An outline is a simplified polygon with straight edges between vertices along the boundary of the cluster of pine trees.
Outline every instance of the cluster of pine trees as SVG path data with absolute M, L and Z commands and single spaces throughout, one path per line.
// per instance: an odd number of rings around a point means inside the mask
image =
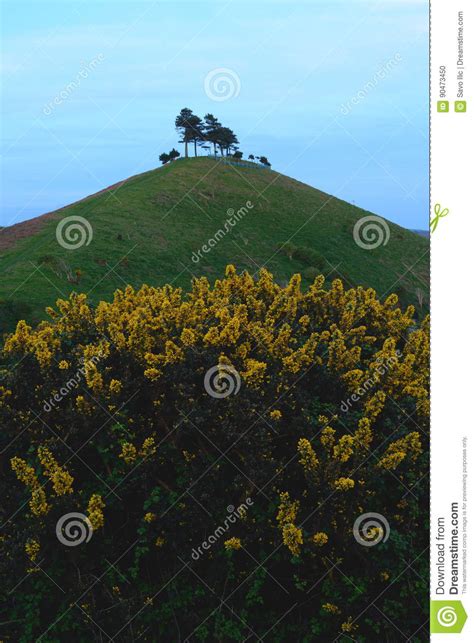
M 223 126 L 221 122 L 212 114 L 208 113 L 202 119 L 189 108 L 183 108 L 175 119 L 175 126 L 180 134 L 180 143 L 184 143 L 185 147 L 185 157 L 188 158 L 188 147 L 191 142 L 194 146 L 194 155 L 197 156 L 197 150 L 198 146 L 210 151 L 212 149 L 216 157 L 219 149 L 221 156 L 232 156 L 240 160 L 244 155 L 238 148 L 239 142 L 236 135 L 230 128 Z M 180 153 L 173 148 L 170 152 L 161 154 L 159 158 L 163 164 L 173 160 L 179 157 Z M 253 160 L 257 159 L 264 165 L 270 166 L 268 159 L 264 156 L 256 157 L 251 153 L 248 159 Z

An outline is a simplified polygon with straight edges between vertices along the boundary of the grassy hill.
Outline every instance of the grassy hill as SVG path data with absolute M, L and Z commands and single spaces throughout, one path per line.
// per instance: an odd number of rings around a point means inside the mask
M 373 250 L 365 250 L 354 243 L 353 230 L 356 221 L 370 213 L 276 172 L 252 167 L 239 167 L 207 158 L 193 158 L 177 162 L 132 178 L 53 213 L 0 230 L 0 329 L 11 328 L 19 317 L 32 321 L 44 316 L 44 308 L 72 291 L 89 292 L 91 300 L 96 302 L 127 284 L 138 286 L 144 282 L 156 285 L 168 283 L 187 286 L 192 276 L 220 277 L 226 264 L 232 263 L 253 273 L 264 265 L 283 283 L 295 272 L 301 272 L 307 284 L 321 271 L 331 279 L 342 276 L 347 283 L 374 287 L 380 295 L 394 291 L 400 294 L 403 302 L 415 302 L 422 292 L 427 299 L 429 260 L 429 240 L 389 222 L 390 236 L 388 243 Z M 88 244 L 73 250 L 61 246 L 56 239 L 56 228 L 62 219 L 74 216 L 86 217 L 93 231 Z M 231 213 L 239 211 L 248 201 L 250 205 L 233 227 L 224 225 Z M 204 244 L 214 246 L 199 259 L 197 254 Z

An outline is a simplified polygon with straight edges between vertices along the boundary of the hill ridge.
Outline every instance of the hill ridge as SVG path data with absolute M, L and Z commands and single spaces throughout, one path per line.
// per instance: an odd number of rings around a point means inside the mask
M 110 296 L 114 290 L 127 284 L 138 286 L 142 283 L 187 285 L 192 276 L 204 275 L 212 279 L 222 276 L 226 264 L 233 263 L 239 268 L 255 272 L 263 265 L 283 283 L 295 272 L 300 272 L 307 286 L 318 272 L 333 277 L 341 276 L 349 285 L 373 286 L 379 294 L 397 289 L 404 303 L 428 296 L 428 240 L 381 217 L 390 237 L 385 244 L 370 250 L 358 246 L 354 239 L 354 225 L 363 218 L 375 218 L 374 214 L 275 171 L 232 166 L 204 156 L 177 161 L 127 178 L 71 204 L 0 231 L 0 237 L 5 239 L 0 256 L 0 268 L 3 278 L 0 284 L 0 328 L 3 318 L 11 321 L 19 315 L 10 309 L 20 304 L 29 311 L 31 320 L 42 317 L 44 308 L 73 290 L 89 292 L 93 303 Z M 83 218 L 90 226 L 90 239 L 78 248 L 62 247 L 57 240 L 57 226 L 68 217 Z M 247 213 L 227 229 L 209 251 L 202 252 L 198 263 L 191 258 L 234 214 L 248 202 L 253 204 Z

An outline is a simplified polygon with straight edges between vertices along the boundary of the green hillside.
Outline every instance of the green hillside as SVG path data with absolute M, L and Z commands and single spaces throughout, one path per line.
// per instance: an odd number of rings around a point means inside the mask
M 347 283 L 374 287 L 380 295 L 394 291 L 399 293 L 403 302 L 416 302 L 424 296 L 422 307 L 426 307 L 429 263 L 429 240 L 389 222 L 390 237 L 387 243 L 372 250 L 363 249 L 354 242 L 353 233 L 355 222 L 370 213 L 271 170 L 231 165 L 208 158 L 194 158 L 179 161 L 140 175 L 53 213 L 0 231 L 0 328 L 10 328 L 20 316 L 32 321 L 44 316 L 44 308 L 74 290 L 89 293 L 92 301 L 98 301 L 128 283 L 138 287 L 141 283 L 187 285 L 192 275 L 219 278 L 226 264 L 232 263 L 253 273 L 264 265 L 283 283 L 295 272 L 301 272 L 307 284 L 321 271 L 331 279 L 342 276 Z M 85 217 L 92 227 L 91 241 L 74 250 L 62 247 L 56 239 L 56 228 L 62 219 L 74 216 Z M 213 237 L 212 248 L 199 259 L 197 252 Z M 234 210 L 234 227 L 224 225 Z M 235 215 L 248 201 L 252 207 Z

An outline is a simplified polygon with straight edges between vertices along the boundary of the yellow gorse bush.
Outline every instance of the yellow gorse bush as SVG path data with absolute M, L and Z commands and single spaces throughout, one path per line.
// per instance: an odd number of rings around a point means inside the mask
M 326 368 L 347 378 L 357 368 L 357 382 L 370 378 L 379 362 L 394 357 L 396 342 L 407 336 L 403 355 L 388 372 L 374 399 L 368 394 L 363 404 L 372 416 L 383 405 L 385 392 L 395 399 L 407 393 L 415 399 L 420 412 L 428 413 L 426 378 L 428 366 L 427 322 L 414 331 L 413 307 L 409 306 L 405 312 L 396 307 L 397 297 L 393 294 L 383 302 L 378 301 L 374 290 L 361 287 L 345 291 L 340 280 L 335 280 L 329 290 L 323 290 L 324 277 L 318 277 L 306 293 L 301 291 L 299 275 L 295 275 L 286 287 L 278 286 L 267 271 L 262 270 L 258 280 L 245 273 L 239 276 L 233 266 L 228 266 L 225 280 L 217 280 L 213 289 L 206 278 L 196 279 L 188 296 L 184 296 L 181 289 L 168 286 L 156 289 L 146 285 L 137 291 L 130 287 L 116 293 L 112 303 L 101 302 L 95 311 L 88 305 L 85 295 L 73 295 L 69 301 L 58 300 L 59 312 L 51 322 L 43 322 L 35 331 L 23 321 L 19 323 L 16 331 L 5 343 L 5 353 L 32 353 L 42 368 L 50 366 L 54 358 L 61 360 L 62 342 L 87 328 L 108 338 L 80 348 L 86 367 L 87 386 L 94 392 L 101 392 L 105 383 L 111 395 L 120 391 L 120 380 L 113 376 L 106 382 L 98 364 L 91 361 L 93 356 L 108 356 L 112 346 L 139 359 L 146 377 L 158 382 L 166 367 L 185 361 L 186 350 L 191 346 L 220 347 L 233 364 L 238 363 L 241 376 L 252 386 L 264 386 L 268 363 L 251 355 L 258 349 L 279 364 L 280 375 L 300 373 L 311 367 Z M 373 345 L 382 336 L 385 342 L 372 361 L 365 366 L 361 359 L 362 345 Z M 303 327 L 298 321 L 303 317 L 311 320 Z
M 298 442 L 298 451 L 300 455 L 300 463 L 307 472 L 315 472 L 317 468 L 319 462 L 315 452 L 308 439 L 302 438 Z
M 242 545 L 240 539 L 236 537 L 233 537 L 223 542 L 226 550 L 237 550 L 241 549 Z
M 117 290 L 112 301 L 90 306 L 85 295 L 74 294 L 49 311 L 51 319 L 33 328 L 23 321 L 4 343 L 3 358 L 21 366 L 18 380 L 14 375 L 0 387 L 0 417 L 12 442 L 10 482 L 18 480 L 11 499 L 13 513 L 19 498 L 31 511 L 25 515 L 21 556 L 35 562 L 39 541 L 44 555 L 58 515 L 73 511 L 85 512 L 95 533 L 88 546 L 88 556 L 107 557 L 114 542 L 101 543 L 106 534 L 124 533 L 141 544 L 130 567 L 138 577 L 158 578 L 177 552 L 192 551 L 221 525 L 230 510 L 250 497 L 254 501 L 238 519 L 241 538 L 228 538 L 203 556 L 219 576 L 223 558 L 234 565 L 236 582 L 241 582 L 239 565 L 252 565 L 256 556 L 277 554 L 283 580 L 307 574 L 298 590 L 328 573 L 328 560 L 354 563 L 352 524 L 362 512 L 388 513 L 406 549 L 392 559 L 400 562 L 403 552 L 418 546 L 410 540 L 422 527 L 415 496 L 404 498 L 425 462 L 429 364 L 429 321 L 415 319 L 413 306 L 401 311 L 395 294 L 379 301 L 374 290 L 359 287 L 346 290 L 338 278 L 326 287 L 321 276 L 304 292 L 297 274 L 283 287 L 264 269 L 256 278 L 229 265 L 225 277 L 211 285 L 206 278 L 194 279 L 190 293 L 170 286 Z M 356 631 L 347 583 L 339 587 L 338 607 L 327 593 L 318 603 L 318 613 L 338 621 L 337 631 Z M 40 409 L 80 363 L 85 377 L 44 419 L 52 433 L 28 409 Z M 239 382 L 235 394 L 217 401 L 204 389 L 205 374 L 214 367 L 218 384 L 230 374 Z M 368 584 L 383 583 L 379 571 L 391 567 L 385 560 L 371 574 Z M 251 556 L 229 556 L 225 550 L 238 550 L 243 544 Z M 150 585 L 139 596 L 153 596 L 158 590 Z M 363 552 L 359 552 L 364 573 L 369 574 Z M 116 550 L 110 559 L 118 559 L 123 551 Z
M 44 446 L 40 446 L 38 449 L 38 457 L 43 469 L 44 475 L 50 479 L 54 491 L 56 495 L 62 495 L 72 493 L 73 489 L 72 488 L 73 478 L 64 468 L 59 465 L 48 448 Z
M 87 513 L 90 522 L 94 530 L 98 529 L 104 525 L 104 516 L 103 511 L 105 504 L 102 498 L 99 494 L 93 494 L 88 502 Z

